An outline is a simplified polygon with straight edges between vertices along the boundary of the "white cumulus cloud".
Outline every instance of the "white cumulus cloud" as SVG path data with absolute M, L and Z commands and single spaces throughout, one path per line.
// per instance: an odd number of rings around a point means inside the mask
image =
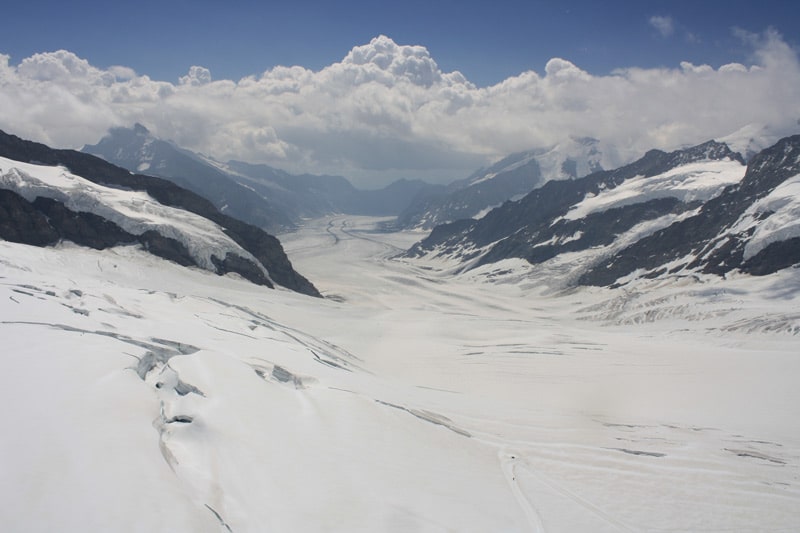
M 212 81 L 210 70 L 201 66 L 192 66 L 187 75 L 179 78 L 180 85 L 192 85 L 197 86 L 206 84 Z
M 214 80 L 206 67 L 194 66 L 175 83 L 153 80 L 126 67 L 97 68 L 69 51 L 36 54 L 13 66 L 6 55 L 0 55 L 0 129 L 59 147 L 76 147 L 96 142 L 112 127 L 142 123 L 159 136 L 215 157 L 266 163 L 295 172 L 344 174 L 362 185 L 379 184 L 404 176 L 448 180 L 464 177 L 478 166 L 516 151 L 552 145 L 569 136 L 598 137 L 606 148 L 609 166 L 631 161 L 653 147 L 668 150 L 730 134 L 752 123 L 770 124 L 776 132 L 800 119 L 800 66 L 797 55 L 777 33 L 750 34 L 738 32 L 753 52 L 749 64 L 731 63 L 718 68 L 684 62 L 672 68 L 649 69 L 631 68 L 596 77 L 566 59 L 552 58 L 539 73 L 528 70 L 490 87 L 478 88 L 458 72 L 443 72 L 424 47 L 399 45 L 384 35 L 351 50 L 343 59 L 320 70 L 280 66 L 240 80 Z

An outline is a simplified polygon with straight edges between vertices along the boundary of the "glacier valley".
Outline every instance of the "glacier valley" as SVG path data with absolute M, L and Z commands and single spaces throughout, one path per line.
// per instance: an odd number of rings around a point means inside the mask
M 0 240 L 0 326 L 6 363 L 0 378 L 3 424 L 2 514 L 6 531 L 364 531 L 535 531 L 796 531 L 800 524 L 800 356 L 800 269 L 790 268 L 762 277 L 739 275 L 636 280 L 618 289 L 595 287 L 556 289 L 530 282 L 525 260 L 511 259 L 458 274 L 439 263 L 399 257 L 423 235 L 414 231 L 378 232 L 382 218 L 331 216 L 310 221 L 280 239 L 293 264 L 313 281 L 325 299 L 253 285 L 234 274 L 222 276 L 197 268 L 186 269 L 127 245 L 100 251 L 64 244 L 42 249 Z

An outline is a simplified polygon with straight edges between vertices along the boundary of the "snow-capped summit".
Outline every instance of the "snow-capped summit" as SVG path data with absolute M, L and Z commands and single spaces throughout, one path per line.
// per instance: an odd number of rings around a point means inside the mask
M 790 127 L 781 127 L 774 125 L 753 123 L 749 124 L 730 134 L 720 138 L 718 140 L 728 145 L 733 150 L 742 154 L 745 160 L 748 161 L 755 155 L 767 148 L 775 144 L 781 139 L 796 134 L 800 123 L 800 117 L 796 124 Z
M 160 144 L 163 142 L 154 137 L 147 128 L 140 123 L 136 123 L 131 129 L 117 128 L 112 129 L 109 136 L 102 139 L 97 145 L 84 147 L 83 151 L 97 155 L 105 150 L 114 152 L 114 163 L 124 168 L 135 167 L 131 169 L 142 173 L 150 170 L 152 162 L 162 154 L 158 153 L 169 148 Z
M 456 181 L 436 193 L 418 197 L 398 218 L 398 226 L 406 228 L 429 228 L 459 219 L 480 218 L 490 210 L 506 201 L 518 198 L 549 181 L 579 178 L 607 167 L 612 161 L 599 139 L 571 137 L 551 146 L 511 154 L 486 169 L 481 169 L 465 179 Z

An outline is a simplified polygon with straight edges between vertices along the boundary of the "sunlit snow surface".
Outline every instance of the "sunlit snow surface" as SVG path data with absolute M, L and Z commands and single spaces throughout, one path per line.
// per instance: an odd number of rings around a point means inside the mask
M 648 177 L 640 176 L 627 180 L 617 187 L 595 196 L 588 196 L 581 202 L 572 207 L 564 218 L 570 220 L 583 218 L 592 213 L 648 201 L 654 199 L 672 197 L 686 203 L 697 201 L 705 201 L 720 194 L 725 187 L 740 182 L 747 168 L 738 162 L 725 159 L 717 161 L 703 161 L 682 165 L 661 174 Z
M 686 279 L 629 283 L 624 290 L 583 289 L 564 294 L 543 294 L 521 262 L 507 262 L 452 279 L 432 266 L 390 258 L 420 235 L 373 233 L 375 219 L 349 217 L 316 221 L 282 239 L 294 264 L 328 297 L 326 301 L 257 287 L 240 280 L 182 268 L 127 247 L 99 253 L 66 245 L 45 250 L 0 241 L 0 334 L 2 338 L 2 518 L 6 531 L 593 531 L 796 531 L 800 526 L 800 307 L 800 270 L 760 278 Z
M 791 239 L 800 236 L 800 174 L 784 181 L 765 197 L 761 199 L 751 206 L 739 220 L 734 230 L 747 230 L 749 226 L 756 226 L 752 237 L 745 248 L 744 255 L 745 259 L 752 257 L 764 248 L 773 242 Z M 756 220 L 767 218 L 760 224 L 756 224 Z
M 57 200 L 73 211 L 93 213 L 115 223 L 127 232 L 137 235 L 153 230 L 168 238 L 175 239 L 184 244 L 196 263 L 209 270 L 216 271 L 211 256 L 223 258 L 229 253 L 234 253 L 259 264 L 252 255 L 237 244 L 215 223 L 203 217 L 179 208 L 169 207 L 158 202 L 145 192 L 125 190 L 98 184 L 70 172 L 66 168 L 25 163 L 0 157 L 0 187 L 14 191 L 31 202 L 38 196 Z

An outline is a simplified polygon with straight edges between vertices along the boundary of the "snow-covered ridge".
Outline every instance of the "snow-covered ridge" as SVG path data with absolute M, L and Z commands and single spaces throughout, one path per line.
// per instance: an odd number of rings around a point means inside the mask
M 753 204 L 740 219 L 735 229 L 743 231 L 754 225 L 754 232 L 751 238 L 745 246 L 744 255 L 745 259 L 751 258 L 771 243 L 800 237 L 800 174 L 787 180 L 774 189 L 770 194 Z
M 747 168 L 737 161 L 729 160 L 695 162 L 680 166 L 659 175 L 648 177 L 640 176 L 627 180 L 616 188 L 603 190 L 600 194 L 586 196 L 583 201 L 573 206 L 563 218 L 567 220 L 577 220 L 593 213 L 660 198 L 673 197 L 685 203 L 700 201 L 704 202 L 720 194 L 726 186 L 740 182 Z
M 483 173 L 476 176 L 467 183 L 470 186 L 489 181 L 501 174 L 514 171 L 534 161 L 538 165 L 542 178 L 542 182 L 580 177 L 584 176 L 601 169 L 611 161 L 599 150 L 600 142 L 594 139 L 580 139 L 571 138 L 549 147 L 536 149 L 511 155 L 493 165 Z M 567 167 L 572 167 L 569 171 Z
M 199 266 L 205 269 L 215 271 L 212 255 L 223 260 L 229 252 L 261 265 L 255 258 L 225 234 L 219 225 L 203 217 L 184 210 L 163 205 L 144 192 L 118 189 L 97 184 L 69 172 L 66 168 L 31 164 L 0 157 L 0 188 L 11 190 L 31 202 L 37 197 L 50 198 L 61 202 L 72 211 L 92 213 L 113 222 L 129 233 L 139 235 L 151 230 L 182 243 Z
M 467 218 L 481 219 L 490 211 L 508 201 L 515 201 L 548 182 L 578 179 L 613 165 L 614 158 L 604 153 L 606 149 L 613 153 L 612 149 L 596 139 L 570 137 L 555 144 L 512 154 L 486 168 L 480 169 L 467 178 L 453 182 L 449 185 L 446 192 L 430 195 L 412 202 L 398 217 L 398 226 L 408 229 L 430 229 L 435 226 Z
M 536 159 L 538 152 L 536 151 L 532 151 L 513 155 L 494 165 L 485 172 L 468 181 L 468 186 L 472 186 L 489 181 L 496 177 L 499 174 L 515 170 L 527 164 Z M 514 158 L 517 160 L 505 166 L 502 163 L 510 158 Z

